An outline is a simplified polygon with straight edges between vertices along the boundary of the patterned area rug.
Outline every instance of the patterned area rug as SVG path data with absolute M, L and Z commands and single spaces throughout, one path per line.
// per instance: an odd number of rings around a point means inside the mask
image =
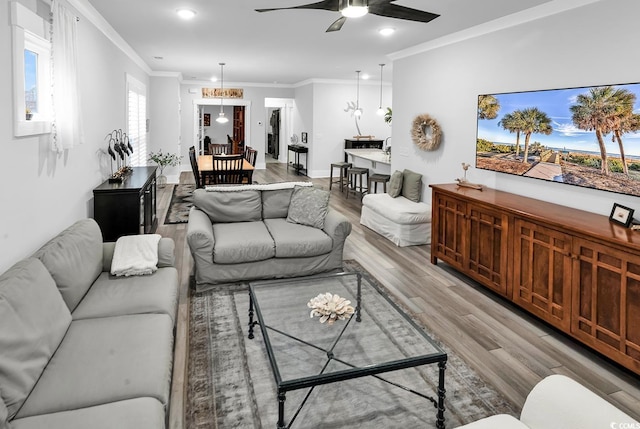
M 171 201 L 165 219 L 165 224 L 187 223 L 188 219 L 189 211 L 192 205 L 192 195 L 195 188 L 195 184 L 176 184 L 173 189 Z
M 277 420 L 277 401 L 274 379 L 259 328 L 253 341 L 247 339 L 248 290 L 246 283 L 211 289 L 191 296 L 191 308 L 189 364 L 186 420 L 188 428 L 234 429 L 275 428 Z M 436 410 L 428 400 L 381 382 L 371 376 L 317 387 L 311 399 L 302 409 L 291 428 L 378 428 L 382 429 L 424 427 L 435 427 Z M 501 413 L 517 415 L 512 405 L 487 384 L 440 340 L 430 334 L 448 354 L 446 377 L 446 428 L 452 428 L 486 416 Z M 437 384 L 437 365 L 426 365 L 416 369 L 410 369 L 388 373 L 401 378 L 409 384 L 430 380 L 434 395 Z M 374 283 L 385 292 L 385 288 L 355 261 L 344 261 L 344 271 L 360 271 L 367 282 Z M 287 392 L 286 415 L 290 417 L 307 391 Z

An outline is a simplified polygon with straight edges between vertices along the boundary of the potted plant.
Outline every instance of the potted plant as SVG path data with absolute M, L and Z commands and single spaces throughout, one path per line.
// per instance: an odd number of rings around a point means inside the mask
M 163 153 L 161 149 L 157 152 L 150 152 L 148 160 L 156 163 L 160 169 L 160 174 L 157 179 L 157 183 L 159 187 L 164 187 L 167 181 L 166 177 L 163 173 L 165 167 L 170 166 L 176 166 L 180 165 L 180 162 L 183 157 L 172 153 Z
M 27 121 L 31 120 L 33 115 L 33 114 L 30 108 L 26 108 L 25 111 L 25 116 Z
M 387 107 L 386 114 L 385 112 L 384 119 L 385 123 L 391 125 L 392 121 L 392 109 L 391 107 Z

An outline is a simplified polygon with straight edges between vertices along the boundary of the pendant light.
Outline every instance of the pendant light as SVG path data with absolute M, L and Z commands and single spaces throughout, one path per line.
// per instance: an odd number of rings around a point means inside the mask
M 356 74 L 357 72 L 357 93 L 356 108 L 354 112 L 354 115 L 358 118 L 362 116 L 362 110 L 359 106 L 359 87 L 360 75 L 361 71 L 357 69 Z
M 225 114 L 223 110 L 224 87 L 223 70 L 225 63 L 218 63 L 221 67 L 221 82 L 220 91 L 221 89 L 220 98 L 220 110 L 219 115 L 215 122 L 222 124 L 226 123 L 230 120 L 225 116 Z
M 383 68 L 386 64 L 379 64 L 381 69 L 380 74 L 380 98 L 379 107 L 377 111 L 377 115 L 382 116 L 386 113 L 385 112 L 382 106 L 383 90 Z

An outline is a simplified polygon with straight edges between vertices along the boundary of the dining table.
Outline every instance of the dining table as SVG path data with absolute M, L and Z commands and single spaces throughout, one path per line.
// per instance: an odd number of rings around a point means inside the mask
M 198 155 L 198 169 L 201 175 L 205 175 L 213 172 L 213 155 Z M 243 174 L 248 178 L 248 183 L 252 183 L 252 176 L 255 168 L 250 162 L 243 158 L 242 170 Z

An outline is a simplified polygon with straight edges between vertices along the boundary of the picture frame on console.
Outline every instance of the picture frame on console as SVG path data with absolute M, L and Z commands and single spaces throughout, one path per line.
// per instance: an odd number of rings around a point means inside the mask
M 628 228 L 632 224 L 633 220 L 634 209 L 629 208 L 614 202 L 612 209 L 609 219 L 610 221 L 618 223 Z

